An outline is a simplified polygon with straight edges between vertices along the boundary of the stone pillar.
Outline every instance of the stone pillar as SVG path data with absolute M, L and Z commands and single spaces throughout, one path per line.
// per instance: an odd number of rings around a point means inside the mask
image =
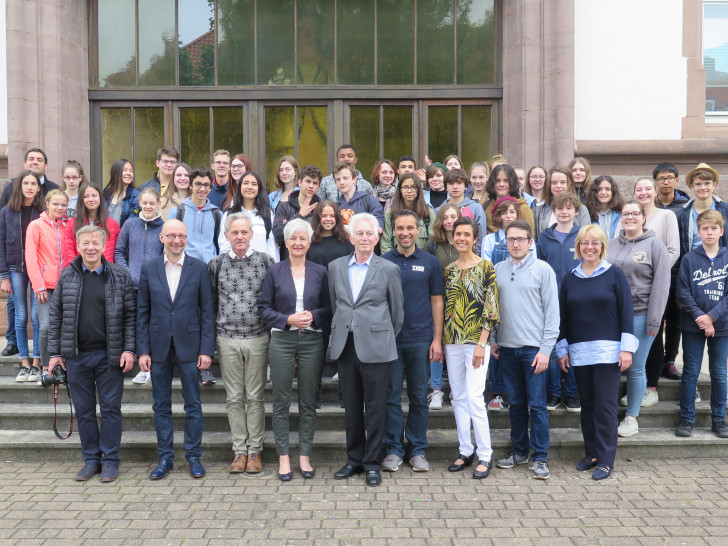
M 548 168 L 568 162 L 574 156 L 574 0 L 508 0 L 503 2 L 503 140 L 503 154 L 513 164 L 527 168 L 532 165 L 543 164 Z
M 88 62 L 89 24 L 88 2 L 84 0 L 15 0 L 7 3 L 7 76 L 8 98 L 8 167 L 11 178 L 21 169 L 25 151 L 32 147 L 41 147 L 48 156 L 48 178 L 60 183 L 62 164 L 68 159 L 78 159 L 88 172 L 90 165 L 89 108 L 87 88 L 89 80 Z

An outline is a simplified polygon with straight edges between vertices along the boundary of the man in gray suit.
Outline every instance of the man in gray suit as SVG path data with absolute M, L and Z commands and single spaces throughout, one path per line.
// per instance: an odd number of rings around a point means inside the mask
M 366 470 L 366 485 L 376 486 L 381 484 L 380 468 L 383 456 L 386 409 L 390 378 L 390 363 L 397 358 L 396 339 L 403 322 L 403 297 L 399 267 L 373 254 L 379 238 L 379 224 L 376 217 L 368 213 L 361 213 L 353 216 L 347 227 L 355 250 L 352 255 L 339 258 L 329 265 L 329 284 L 333 315 L 331 330 L 330 357 L 338 360 L 339 382 L 345 406 L 347 462 L 335 475 L 335 479 L 345 479 Z

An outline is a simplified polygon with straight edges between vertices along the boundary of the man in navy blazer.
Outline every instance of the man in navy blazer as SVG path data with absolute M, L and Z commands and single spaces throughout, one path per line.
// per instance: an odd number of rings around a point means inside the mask
M 158 443 L 158 465 L 150 475 L 150 479 L 163 479 L 173 467 L 174 455 L 173 442 L 174 430 L 171 406 L 171 385 L 173 370 L 176 366 L 181 381 L 185 412 L 184 446 L 192 477 L 201 478 L 206 474 L 201 462 L 202 416 L 198 372 L 210 367 L 215 348 L 215 331 L 210 282 L 206 263 L 184 254 L 188 232 L 180 220 L 171 219 L 164 223 L 160 237 L 165 249 L 163 256 L 146 262 L 142 267 L 139 283 L 137 314 L 137 328 L 139 364 L 142 371 L 151 371 L 154 403 L 153 407 Z

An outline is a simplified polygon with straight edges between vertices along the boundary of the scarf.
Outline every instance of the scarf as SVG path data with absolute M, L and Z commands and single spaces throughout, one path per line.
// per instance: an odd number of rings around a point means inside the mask
M 384 189 L 381 185 L 377 185 L 375 189 L 376 193 L 376 196 L 380 202 L 386 202 L 392 198 L 396 189 L 395 184 L 391 184 L 388 188 Z

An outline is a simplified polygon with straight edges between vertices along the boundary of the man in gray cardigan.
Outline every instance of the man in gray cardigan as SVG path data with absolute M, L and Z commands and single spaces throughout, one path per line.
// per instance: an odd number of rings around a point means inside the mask
M 492 357 L 500 360 L 500 368 L 510 400 L 511 439 L 513 451 L 505 458 L 495 462 L 499 468 L 509 468 L 528 462 L 529 450 L 528 424 L 531 419 L 530 439 L 532 470 L 536 479 L 547 480 L 550 475 L 547 462 L 549 439 L 548 412 L 546 408 L 547 372 L 550 355 L 559 333 L 560 318 L 557 285 L 554 271 L 546 262 L 537 259 L 529 250 L 532 240 L 531 228 L 527 222 L 517 219 L 506 228 L 506 242 L 510 257 L 496 265 L 495 270 L 499 296 L 500 323 L 494 333 L 491 348 Z

